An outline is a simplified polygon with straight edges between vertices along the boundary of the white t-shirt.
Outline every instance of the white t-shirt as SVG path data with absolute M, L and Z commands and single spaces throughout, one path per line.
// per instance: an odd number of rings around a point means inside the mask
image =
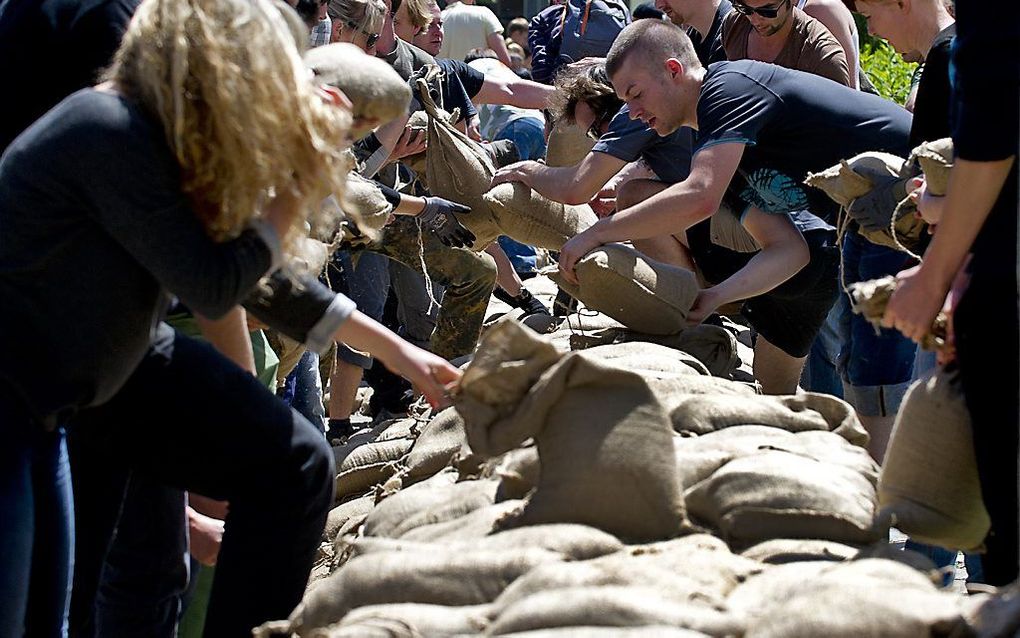
M 463 61 L 466 55 L 474 48 L 488 48 L 487 38 L 491 33 L 503 33 L 503 28 L 495 14 L 489 8 L 459 2 L 442 11 L 444 41 L 438 56 Z

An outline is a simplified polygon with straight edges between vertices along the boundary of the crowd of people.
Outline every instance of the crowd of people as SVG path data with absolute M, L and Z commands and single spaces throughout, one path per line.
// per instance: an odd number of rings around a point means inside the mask
M 563 294 L 550 309 L 524 287 L 545 255 L 506 236 L 484 247 L 463 224 L 470 208 L 430 192 L 414 169 L 428 151 L 426 133 L 411 122 L 426 100 L 440 106 L 498 167 L 491 185 L 518 181 L 553 202 L 592 205 L 600 220 L 552 255 L 567 282 L 580 258 L 607 242 L 627 242 L 654 260 L 695 271 L 704 285 L 687 319 L 694 325 L 724 311 L 754 330 L 754 374 L 764 393 L 826 392 L 847 400 L 871 436 L 869 451 L 880 463 L 901 401 L 909 385 L 941 365 L 960 369 L 983 493 L 992 524 L 983 556 L 968 556 L 969 577 L 998 587 L 1018 578 L 1018 456 L 1020 361 L 1017 281 L 1019 21 L 1012 5 L 992 20 L 969 0 L 658 0 L 633 10 L 618 0 L 568 0 L 506 24 L 473 0 L 236 0 L 30 0 L 0 3 L 0 46 L 11 88 L 0 115 L 0 478 L 0 636 L 178 635 L 242 636 L 267 619 L 286 617 L 301 598 L 333 496 L 335 469 L 331 446 L 367 424 L 404 413 L 416 397 L 444 406 L 477 342 L 493 295 L 527 314 L 562 314 L 572 303 Z M 945 195 L 931 194 L 922 177 L 892 179 L 843 208 L 803 180 L 860 153 L 879 151 L 905 158 L 921 143 L 952 137 L 956 155 Z M 356 116 L 333 72 L 350 45 L 388 65 L 407 85 L 409 108 L 390 122 Z M 851 8 L 905 58 L 923 62 L 907 108 L 875 94 L 861 65 L 860 36 Z M 870 240 L 857 229 L 888 228 L 896 193 L 908 194 L 928 228 L 922 259 Z M 354 178 L 370 181 L 393 210 L 379 233 L 358 230 L 359 214 L 335 205 Z M 888 275 L 898 280 L 879 331 L 850 310 L 846 286 Z M 569 127 L 587 133 L 588 149 L 570 166 L 546 164 L 547 144 Z M 951 315 L 949 345 L 939 361 L 917 347 L 941 309 Z M 307 254 L 309 233 L 333 243 L 319 274 L 295 267 Z M 955 563 L 957 552 L 913 543 L 943 565 Z M 373 387 L 371 403 L 359 407 L 358 389 Z M 195 593 L 200 574 L 211 579 L 211 592 Z

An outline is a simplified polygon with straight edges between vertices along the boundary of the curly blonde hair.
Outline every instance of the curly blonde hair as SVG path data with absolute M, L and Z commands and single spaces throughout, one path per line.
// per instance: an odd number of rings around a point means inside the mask
M 123 93 L 138 102 L 162 123 L 168 143 L 181 167 L 182 187 L 195 204 L 196 212 L 212 238 L 222 240 L 239 235 L 273 193 L 292 192 L 306 214 L 298 218 L 285 239 L 288 246 L 305 231 L 305 220 L 318 228 L 336 227 L 335 211 L 320 209 L 320 201 L 332 192 L 342 196 L 350 163 L 344 151 L 349 144 L 350 114 L 325 102 L 318 95 L 300 56 L 308 33 L 290 7 L 273 0 L 146 0 L 142 1 L 105 76 Z

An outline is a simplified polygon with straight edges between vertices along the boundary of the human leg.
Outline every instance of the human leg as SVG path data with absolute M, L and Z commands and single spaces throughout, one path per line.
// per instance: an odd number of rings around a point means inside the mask
M 763 393 L 771 395 L 792 394 L 796 393 L 799 379 L 806 357 L 793 357 L 771 343 L 760 334 L 755 342 L 754 353 L 753 372 L 755 377 L 761 384 Z
M 657 237 L 633 241 L 634 248 L 654 260 L 695 271 L 695 265 L 685 244 L 681 233 L 679 237 L 671 234 L 667 234 Z M 617 192 L 616 201 L 617 211 L 622 211 L 666 189 L 670 185 L 661 181 L 649 179 L 633 179 L 624 183 Z
M 301 598 L 332 497 L 334 474 L 332 453 L 316 429 L 267 391 L 256 379 L 230 363 L 206 344 L 175 334 L 170 342 L 152 349 L 115 399 L 123 409 L 146 415 L 145 427 L 117 422 L 105 428 L 105 441 L 113 454 L 129 461 L 133 471 L 160 483 L 231 502 L 206 621 L 206 636 L 248 636 L 252 627 L 268 619 L 287 616 Z

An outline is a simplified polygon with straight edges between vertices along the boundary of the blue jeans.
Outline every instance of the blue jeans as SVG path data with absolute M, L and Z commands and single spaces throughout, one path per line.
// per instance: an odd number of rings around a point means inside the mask
M 74 530 L 71 482 L 65 434 L 62 427 L 50 433 L 42 430 L 29 415 L 25 406 L 6 387 L 0 386 L 0 541 L 0 636 L 65 636 L 71 587 Z
M 843 383 L 838 370 L 839 354 L 844 340 L 840 332 L 843 313 L 850 312 L 845 295 L 841 292 L 821 327 L 813 343 L 801 376 L 800 386 L 806 391 L 824 393 L 843 398 Z
M 544 122 L 536 118 L 528 117 L 522 117 L 511 121 L 504 126 L 495 137 L 493 141 L 505 139 L 513 141 L 517 147 L 521 160 L 536 160 L 544 157 L 546 152 L 546 142 L 544 136 Z
M 322 385 L 319 374 L 319 357 L 317 353 L 310 351 L 306 351 L 302 355 L 297 364 L 287 377 L 284 383 L 281 398 L 322 432 L 325 432 L 325 412 L 322 399 Z
M 955 566 L 958 552 L 939 547 L 916 542 L 908 538 L 905 544 L 905 549 L 917 552 L 931 559 L 935 566 L 940 569 L 950 566 Z M 968 574 L 967 583 L 984 583 L 984 579 L 981 558 L 979 554 L 964 553 L 965 563 Z M 952 584 L 954 577 L 953 573 L 948 573 L 943 576 L 943 586 L 947 586 Z

